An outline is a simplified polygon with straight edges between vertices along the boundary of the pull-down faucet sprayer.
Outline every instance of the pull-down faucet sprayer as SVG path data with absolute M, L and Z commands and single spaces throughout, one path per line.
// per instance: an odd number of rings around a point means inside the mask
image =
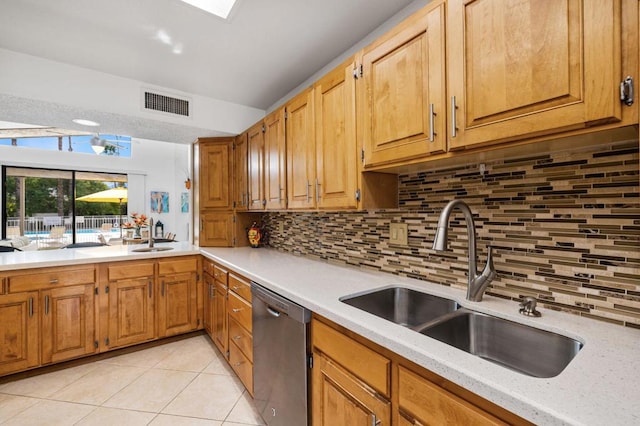
M 488 247 L 487 262 L 484 269 L 480 275 L 477 271 L 476 240 L 476 231 L 472 213 L 468 205 L 461 200 L 453 200 L 446 205 L 440 215 L 432 248 L 437 251 L 443 251 L 447 249 L 448 245 L 448 225 L 449 219 L 454 209 L 458 209 L 463 213 L 468 233 L 468 280 L 467 299 L 473 301 L 481 301 L 484 293 L 488 285 L 496 277 L 496 272 L 493 263 L 491 246 Z

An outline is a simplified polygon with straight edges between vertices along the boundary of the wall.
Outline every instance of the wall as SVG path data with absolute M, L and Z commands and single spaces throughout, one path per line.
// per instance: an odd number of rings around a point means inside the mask
M 122 173 L 129 174 L 129 192 L 128 211 L 150 214 L 150 191 L 160 191 L 169 192 L 170 208 L 168 213 L 150 215 L 156 220 L 162 220 L 165 231 L 177 233 L 177 239 L 184 241 L 190 238 L 191 213 L 180 213 L 180 193 L 187 191 L 184 187 L 184 181 L 190 174 L 190 146 L 139 139 L 132 139 L 132 158 L 125 158 L 76 153 L 39 150 L 35 149 L 0 146 L 0 165 L 7 165 Z
M 484 267 L 487 245 L 493 245 L 498 276 L 486 294 L 516 300 L 529 295 L 539 298 L 545 307 L 640 329 L 640 204 L 638 140 L 615 145 L 602 146 L 581 152 L 569 152 L 487 163 L 487 172 L 482 176 L 476 165 L 399 176 L 399 209 L 358 212 L 277 212 L 266 214 L 264 220 L 269 235 L 269 245 L 283 251 L 329 261 L 436 282 L 449 286 L 466 288 L 467 272 L 466 228 L 461 215 L 456 212 L 450 223 L 450 250 L 444 254 L 435 253 L 431 248 L 439 213 L 447 202 L 456 198 L 464 199 L 474 212 L 478 236 L 479 269 Z M 389 244 L 389 223 L 404 222 L 408 224 L 409 243 L 406 248 Z M 283 233 L 277 232 L 281 223 L 285 225 Z

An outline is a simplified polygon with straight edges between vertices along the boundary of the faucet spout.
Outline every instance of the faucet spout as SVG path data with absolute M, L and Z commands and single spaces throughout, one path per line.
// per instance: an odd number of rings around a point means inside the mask
M 432 248 L 437 251 L 443 251 L 447 249 L 448 245 L 448 225 L 450 217 L 455 209 L 460 210 L 464 215 L 468 236 L 468 280 L 467 299 L 473 301 L 481 301 L 484 293 L 488 285 L 496 277 L 496 272 L 493 263 L 492 248 L 488 247 L 488 253 L 486 265 L 481 274 L 477 273 L 476 238 L 475 224 L 472 213 L 468 205 L 463 200 L 453 200 L 446 205 L 439 218 Z

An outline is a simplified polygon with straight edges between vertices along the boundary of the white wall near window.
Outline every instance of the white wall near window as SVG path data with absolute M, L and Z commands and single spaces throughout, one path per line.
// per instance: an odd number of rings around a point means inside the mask
M 173 232 L 180 241 L 187 241 L 190 237 L 191 213 L 180 213 L 180 194 L 187 191 L 184 186 L 184 182 L 188 175 L 190 168 L 189 164 L 190 146 L 142 139 L 132 139 L 132 158 L 122 158 L 110 156 L 50 151 L 43 151 L 27 148 L 0 146 L 0 165 L 90 171 L 127 173 L 129 190 L 128 212 L 144 213 L 163 223 L 165 232 Z M 169 192 L 169 212 L 161 214 L 150 214 L 150 191 Z M 4 208 L 0 200 L 0 209 Z

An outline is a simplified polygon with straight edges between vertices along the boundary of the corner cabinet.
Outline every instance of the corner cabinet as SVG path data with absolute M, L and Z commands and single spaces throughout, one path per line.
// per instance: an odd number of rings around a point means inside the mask
M 166 260 L 159 260 L 158 265 L 159 296 L 158 301 L 158 337 L 163 337 L 190 332 L 200 327 L 200 320 L 198 316 L 197 299 L 197 292 L 199 277 L 199 260 L 196 256 L 189 258 L 178 258 Z
M 154 339 L 156 335 L 155 330 L 155 297 L 156 293 L 155 284 L 155 263 L 151 260 L 141 262 L 120 262 L 106 265 L 107 282 L 102 285 L 102 293 L 108 295 L 108 337 L 104 343 L 109 349 L 143 342 Z
M 364 50 L 362 54 L 358 95 L 358 133 L 364 147 L 365 166 L 378 165 L 446 151 L 445 110 L 445 54 L 444 33 L 445 5 L 441 2 L 434 7 L 430 5 L 410 17 Z
M 448 109 L 451 113 L 450 148 L 457 149 L 559 132 L 621 121 L 623 107 L 619 97 L 619 85 L 626 75 L 622 70 L 621 37 L 621 2 L 612 0 L 574 0 L 547 2 L 531 0 L 519 2 L 517 7 L 506 7 L 502 0 L 482 0 L 468 1 L 456 0 L 447 2 L 448 94 Z M 625 73 L 637 74 L 637 70 L 629 69 Z

